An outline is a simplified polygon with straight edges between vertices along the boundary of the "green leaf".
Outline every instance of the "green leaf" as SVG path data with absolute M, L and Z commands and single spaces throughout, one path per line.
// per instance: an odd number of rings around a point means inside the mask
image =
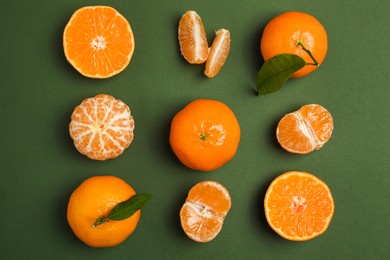
M 263 95 L 271 93 L 276 92 L 281 89 L 282 86 L 291 75 L 306 65 L 306 62 L 300 57 L 296 55 L 292 54 L 280 54 L 271 58 L 264 63 L 259 72 L 257 76 L 256 83 L 257 90 L 259 95 Z
M 136 194 L 126 201 L 124 201 L 118 204 L 114 207 L 110 213 L 107 218 L 110 220 L 122 220 L 131 217 L 136 211 L 140 209 L 151 199 L 152 195 L 150 194 Z

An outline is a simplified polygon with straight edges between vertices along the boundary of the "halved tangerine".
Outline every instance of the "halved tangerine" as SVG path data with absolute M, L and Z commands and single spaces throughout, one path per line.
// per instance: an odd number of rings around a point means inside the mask
M 92 159 L 99 160 L 105 160 L 116 157 L 122 154 L 126 148 L 130 145 L 134 137 L 134 120 L 131 114 L 131 110 L 124 102 L 106 94 L 100 94 L 94 97 L 85 99 L 80 105 L 75 108 L 72 114 L 69 129 L 71 138 L 74 140 L 74 144 L 78 151 Z
M 106 78 L 114 76 L 124 70 L 130 62 L 135 48 L 134 36 L 129 23 L 123 15 L 113 8 L 108 6 L 87 6 L 79 9 L 72 15 L 64 30 L 63 37 L 63 44 L 65 56 L 72 66 L 84 76 L 94 78 Z
M 219 183 L 214 181 L 203 181 L 192 187 L 189 192 L 186 200 L 180 211 L 180 215 L 181 225 L 186 235 L 193 240 L 197 242 L 208 242 L 214 239 L 218 235 L 222 228 L 226 216 L 231 207 L 231 198 L 227 189 Z
M 285 239 L 296 241 L 303 241 L 312 239 L 324 233 L 330 224 L 334 213 L 334 202 L 333 197 L 329 188 L 322 180 L 312 174 L 306 172 L 292 171 L 278 176 L 270 185 L 265 195 L 264 204 L 265 213 L 267 221 L 273 230 Z
M 310 104 L 302 107 L 298 110 L 284 116 L 279 122 L 276 131 L 277 140 L 284 149 L 292 153 L 302 154 L 306 154 L 321 148 L 331 137 L 334 125 L 333 123 L 333 119 L 329 111 L 320 105 L 316 104 Z

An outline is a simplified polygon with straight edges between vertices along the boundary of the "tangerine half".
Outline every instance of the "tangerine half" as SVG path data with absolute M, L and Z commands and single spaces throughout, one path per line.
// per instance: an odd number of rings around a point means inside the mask
M 86 6 L 77 10 L 71 17 L 64 30 L 63 37 L 63 45 L 65 56 L 71 65 L 84 76 L 94 78 L 106 78 L 114 76 L 124 70 L 130 62 L 135 48 L 134 36 L 130 24 L 125 17 L 112 7 L 106 6 Z
M 267 222 L 274 231 L 285 239 L 296 241 L 303 241 L 312 239 L 324 233 L 330 224 L 334 213 L 334 201 L 330 188 L 321 180 L 312 174 L 306 172 L 292 171 L 283 174 L 274 179 L 267 190 L 264 200 L 264 206 Z
M 180 215 L 181 225 L 186 235 L 191 239 L 197 242 L 208 242 L 212 240 L 220 233 L 226 216 L 231 207 L 231 198 L 227 189 L 219 183 L 214 181 L 203 181 L 192 187 L 189 192 L 185 202 L 180 211 Z
M 319 149 L 330 139 L 332 134 L 334 125 L 332 116 L 331 116 L 330 112 L 320 105 L 316 104 L 303 105 L 299 110 L 285 115 L 279 122 L 276 131 L 276 137 L 281 146 L 288 152 L 300 154 L 306 154 Z
M 232 110 L 225 104 L 217 100 L 205 99 L 198 99 L 191 102 L 176 114 L 171 122 L 170 135 L 170 144 L 174 152 L 180 161 L 189 168 L 202 171 L 210 171 L 218 169 L 233 158 L 237 151 L 240 139 L 240 126 Z
M 309 55 L 298 43 L 301 43 L 306 49 L 310 51 L 313 56 L 318 63 L 322 64 L 325 58 L 328 48 L 328 42 L 326 30 L 320 22 L 316 18 L 309 14 L 301 12 L 290 11 L 281 14 L 273 18 L 268 22 L 263 31 L 260 44 L 260 50 L 265 61 L 279 54 L 285 54 L 285 53 L 298 55 L 306 61 L 306 63 L 313 63 L 313 59 Z M 307 65 L 301 69 L 293 74 L 292 74 L 291 78 L 297 78 L 305 76 L 317 69 L 319 66 Z

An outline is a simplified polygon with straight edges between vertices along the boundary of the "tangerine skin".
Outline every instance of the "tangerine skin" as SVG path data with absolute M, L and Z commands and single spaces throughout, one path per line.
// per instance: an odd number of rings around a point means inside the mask
M 265 62 L 266 61 L 275 55 L 287 53 L 298 55 L 306 61 L 306 63 L 314 63 L 311 58 L 297 43 L 299 40 L 310 51 L 319 64 L 322 64 L 326 56 L 328 48 L 328 40 L 326 31 L 322 24 L 317 19 L 311 15 L 303 12 L 290 11 L 281 14 L 271 19 L 264 28 L 260 44 L 260 49 Z M 291 78 L 299 78 L 307 75 L 317 69 L 319 66 L 311 65 L 307 65 L 293 74 Z
M 183 164 L 192 169 L 202 171 L 212 171 L 219 168 L 233 158 L 237 151 L 240 139 L 240 126 L 232 110 L 226 105 L 219 101 L 207 99 L 197 99 L 190 103 L 175 115 L 171 123 L 170 142 L 172 149 L 178 158 Z

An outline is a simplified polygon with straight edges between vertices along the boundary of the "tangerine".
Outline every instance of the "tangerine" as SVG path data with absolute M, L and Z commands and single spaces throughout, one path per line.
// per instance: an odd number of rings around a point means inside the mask
M 260 48 L 263 57 L 265 61 L 276 55 L 286 53 L 298 55 L 305 60 L 307 64 L 313 64 L 313 57 L 318 64 L 315 66 L 305 66 L 290 76 L 293 78 L 298 78 L 307 75 L 317 69 L 319 65 L 323 63 L 327 52 L 328 46 L 327 34 L 325 29 L 321 23 L 316 18 L 309 14 L 301 12 L 290 11 L 281 14 L 271 19 L 264 28 L 261 39 Z M 304 48 L 310 52 L 312 57 L 304 49 Z
M 208 242 L 212 240 L 220 233 L 226 216 L 231 207 L 231 198 L 227 189 L 219 183 L 214 181 L 203 181 L 192 187 L 189 192 L 185 202 L 180 211 L 180 215 L 181 225 L 186 235 L 191 239 L 197 242 Z
M 211 46 L 210 51 L 208 57 L 206 61 L 205 74 L 207 77 L 212 78 L 218 74 L 225 62 L 228 56 L 230 49 L 230 32 L 225 29 L 221 29 L 216 32 L 216 35 Z
M 240 137 L 240 126 L 232 110 L 225 104 L 217 100 L 203 99 L 198 99 L 191 102 L 175 115 L 171 123 L 170 136 L 170 144 L 174 153 L 183 164 L 192 169 L 203 171 L 211 171 L 219 168 L 232 159 L 238 148 Z
M 284 116 L 279 122 L 276 131 L 277 140 L 284 149 L 292 153 L 302 154 L 306 154 L 321 148 L 331 137 L 334 125 L 333 123 L 333 119 L 329 111 L 320 105 L 316 104 L 303 105 L 299 110 L 298 110 Z
M 135 48 L 134 36 L 130 25 L 126 18 L 113 8 L 108 6 L 86 6 L 77 10 L 71 17 L 65 28 L 63 35 L 63 44 L 65 56 L 72 66 L 84 76 L 94 78 L 106 78 L 114 76 L 124 70 L 130 62 Z
M 116 157 L 122 154 L 125 149 L 129 147 L 134 137 L 134 120 L 131 114 L 130 108 L 122 101 L 116 99 L 112 96 L 104 94 L 99 94 L 97 96 L 83 100 L 81 104 L 74 109 L 69 126 L 70 135 L 74 142 L 75 146 L 80 153 L 85 155 L 94 160 L 105 160 Z
M 178 31 L 178 37 L 181 53 L 188 62 L 192 64 L 201 64 L 205 62 L 208 57 L 209 50 L 205 30 L 202 21 L 200 17 L 195 11 L 189 10 L 182 16 L 179 22 Z
M 267 190 L 264 201 L 264 206 L 267 222 L 274 231 L 285 239 L 296 241 L 303 241 L 312 239 L 324 233 L 330 224 L 334 213 L 334 202 L 333 197 L 329 188 L 324 182 L 317 177 L 307 172 L 291 171 L 283 174 L 274 179 Z
M 123 180 L 114 176 L 93 176 L 83 181 L 72 193 L 69 199 L 67 210 L 67 220 L 74 234 L 83 242 L 92 247 L 110 247 L 115 246 L 123 242 L 133 233 L 137 226 L 140 218 L 141 210 L 136 211 L 132 216 L 123 220 L 115 221 L 109 221 L 94 227 L 92 226 L 99 217 L 108 215 L 113 208 L 119 203 L 127 200 L 131 197 L 136 194 L 135 190 Z

